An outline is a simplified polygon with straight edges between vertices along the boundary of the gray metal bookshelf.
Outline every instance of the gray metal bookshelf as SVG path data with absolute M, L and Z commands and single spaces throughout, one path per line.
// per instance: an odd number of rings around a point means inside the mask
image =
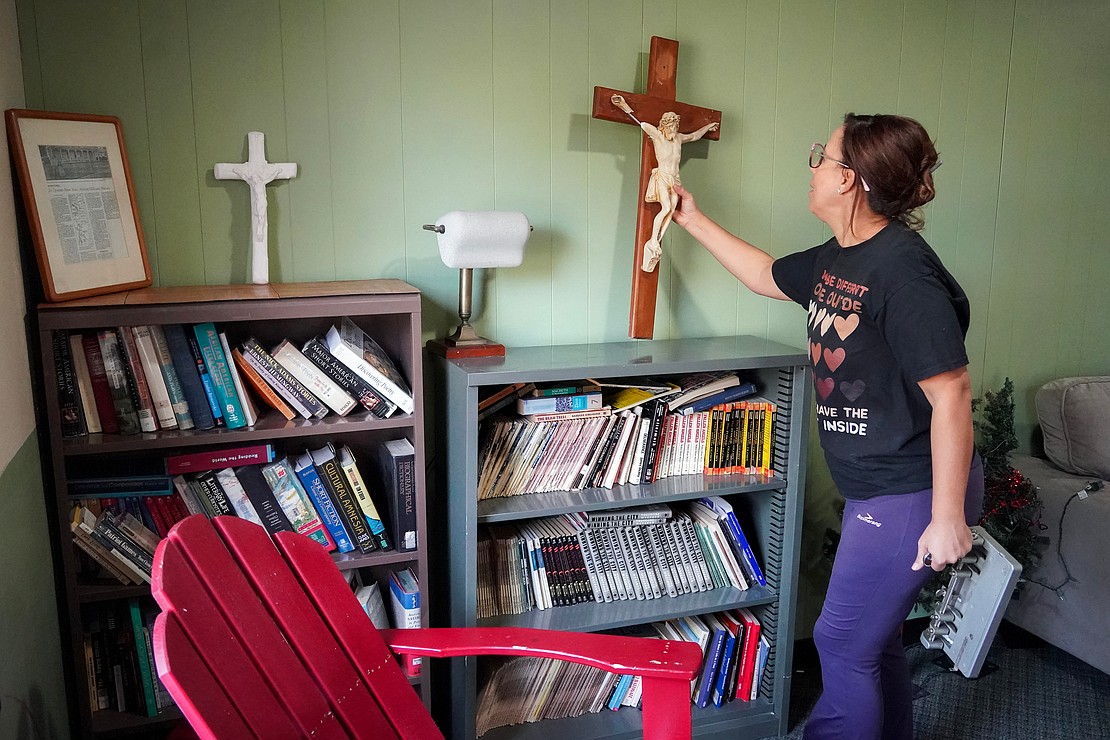
M 419 545 L 416 551 L 332 554 L 340 570 L 364 569 L 381 582 L 390 570 L 411 566 L 422 584 L 427 580 L 423 403 L 420 292 L 399 279 L 290 284 L 206 286 L 151 288 L 39 306 L 36 316 L 41 372 L 37 390 L 43 415 L 45 486 L 54 556 L 64 666 L 71 716 L 70 736 L 96 739 L 143 732 L 162 732 L 182 715 L 170 709 L 152 718 L 108 710 L 91 711 L 83 648 L 83 610 L 90 604 L 150 596 L 149 586 L 123 586 L 114 581 L 90 580 L 78 572 L 78 559 L 69 529 L 68 478 L 79 476 L 92 466 L 115 472 L 150 468 L 167 455 L 270 441 L 283 454 L 332 440 L 350 445 L 362 465 L 370 467 L 379 443 L 404 436 L 414 445 Z M 51 336 L 52 331 L 87 331 L 106 327 L 154 324 L 214 322 L 235 343 L 253 335 L 268 347 L 288 337 L 303 341 L 324 331 L 341 316 L 348 316 L 381 344 L 410 382 L 415 401 L 415 412 L 379 420 L 359 411 L 344 417 L 291 421 L 260 403 L 258 424 L 238 429 L 170 430 L 130 435 L 100 433 L 74 438 L 62 438 Z M 428 674 L 411 680 L 428 702 Z M 428 624 L 427 598 L 422 600 L 422 623 Z
M 734 701 L 720 708 L 692 708 L 694 733 L 698 738 L 754 738 L 786 733 L 787 726 L 799 547 L 809 411 L 812 389 L 807 355 L 801 350 L 760 338 L 743 336 L 507 349 L 506 357 L 459 360 L 431 357 L 431 371 L 437 390 L 437 494 L 429 498 L 432 571 L 433 626 L 521 626 L 589 632 L 749 606 L 758 616 L 772 646 L 757 701 Z M 775 475 L 685 475 L 647 484 L 525 495 L 477 501 L 479 442 L 478 400 L 482 392 L 517 382 L 553 383 L 577 380 L 682 376 L 699 372 L 732 370 L 755 382 L 760 394 L 777 403 Z M 737 511 L 767 575 L 767 587 L 729 588 L 656 600 L 582 604 L 477 620 L 477 528 L 488 523 L 518 521 L 570 512 L 685 501 L 709 494 L 725 496 Z M 474 738 L 477 704 L 478 658 L 453 659 L 444 677 L 437 672 L 433 682 L 433 713 L 450 738 Z M 492 740 L 567 736 L 578 738 L 632 738 L 641 736 L 640 711 L 628 709 L 492 730 L 482 737 Z

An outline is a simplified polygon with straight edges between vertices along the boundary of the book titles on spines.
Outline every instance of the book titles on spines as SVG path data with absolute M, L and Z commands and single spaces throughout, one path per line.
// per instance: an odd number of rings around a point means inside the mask
M 497 727 L 642 706 L 642 686 L 639 676 L 614 674 L 598 668 L 543 658 L 486 659 L 482 664 L 482 683 L 478 697 L 476 732 L 479 736 Z M 712 613 L 687 616 L 610 631 L 620 635 L 691 642 L 698 645 L 702 653 L 701 665 L 691 686 L 691 703 L 702 708 L 756 700 L 771 650 L 771 643 L 761 632 L 760 620 L 754 610 L 742 608 Z
M 414 411 L 412 391 L 397 365 L 379 343 L 348 317 L 341 317 L 321 336 L 287 337 L 271 346 L 250 335 L 230 336 L 215 323 L 119 326 L 76 332 L 55 331 L 51 339 L 63 437 L 78 437 L 93 433 L 126 434 L 164 430 L 205 430 L 220 427 L 231 429 L 253 426 L 261 415 L 273 413 L 290 420 L 363 413 L 379 418 Z
M 104 710 L 133 713 L 146 717 L 154 717 L 175 704 L 158 677 L 154 662 L 152 641 L 153 621 L 159 610 L 150 599 L 133 598 L 119 601 L 90 603 L 83 607 L 83 634 L 82 645 L 90 709 L 94 712 Z
M 477 548 L 477 618 L 485 618 L 585 603 L 659 599 L 724 588 L 743 590 L 767 584 L 758 556 L 731 504 L 722 497 L 710 496 L 680 505 L 657 504 L 621 509 L 562 514 L 519 522 L 487 525 L 479 530 Z
M 365 554 L 387 550 L 413 551 L 417 545 L 415 480 L 411 473 L 415 451 L 408 439 L 400 438 L 354 450 L 348 444 L 325 442 L 282 455 L 267 443 L 198 451 L 166 457 L 164 475 L 72 476 L 68 482 L 72 533 L 85 572 L 92 577 L 114 579 L 124 585 L 149 583 L 154 548 L 174 524 L 190 514 L 238 516 L 263 526 L 269 532 L 294 531 L 309 537 L 333 553 Z
M 646 379 L 617 383 L 588 379 L 576 383 L 546 388 L 523 382 L 496 389 L 479 401 L 478 414 L 481 424 L 478 489 L 479 500 L 549 491 L 567 491 L 649 483 L 674 476 L 740 474 L 775 476 L 776 419 L 777 403 L 757 394 L 757 386 L 734 373 L 724 371 L 663 380 Z
M 79 562 L 79 583 L 117 582 L 124 586 L 150 585 L 155 548 L 174 524 L 192 514 L 238 516 L 263 526 L 269 532 L 294 531 L 307 536 L 334 554 L 364 555 L 380 551 L 415 550 L 417 542 L 414 448 L 406 438 L 354 447 L 342 442 L 321 441 L 299 450 L 279 451 L 270 443 L 214 448 L 166 456 L 163 474 L 72 476 L 67 482 L 71 512 L 70 527 Z M 133 631 L 112 637 L 112 651 L 142 633 L 113 610 L 119 601 L 84 618 L 92 710 L 108 709 L 146 714 L 164 708 L 157 698 L 134 691 L 145 686 L 138 643 L 124 656 L 109 652 L 102 632 L 115 634 L 118 623 Z M 420 596 L 415 574 L 403 568 L 395 576 L 396 583 L 383 583 L 396 627 L 419 626 Z M 411 675 L 419 675 L 418 663 L 404 665 Z

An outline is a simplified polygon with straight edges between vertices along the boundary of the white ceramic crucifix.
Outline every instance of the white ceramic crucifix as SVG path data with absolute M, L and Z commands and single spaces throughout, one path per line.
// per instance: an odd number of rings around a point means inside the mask
M 214 175 L 216 179 L 242 179 L 249 185 L 251 198 L 252 247 L 251 258 L 251 282 L 258 284 L 268 284 L 268 230 L 266 185 L 276 179 L 287 179 L 297 176 L 297 163 L 270 163 L 265 160 L 264 133 L 255 131 L 248 133 L 248 160 L 242 163 L 219 163 L 214 165 Z

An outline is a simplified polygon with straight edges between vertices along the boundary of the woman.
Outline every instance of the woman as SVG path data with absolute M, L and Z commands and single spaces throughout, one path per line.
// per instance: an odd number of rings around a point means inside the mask
M 848 114 L 825 145 L 812 145 L 809 210 L 832 229 L 833 238 L 820 246 L 777 259 L 724 230 L 699 211 L 689 192 L 677 186 L 681 201 L 674 218 L 748 288 L 761 295 L 796 302 L 807 308 L 810 358 L 813 363 L 820 439 L 833 479 L 846 501 L 841 538 L 824 606 L 813 633 L 821 660 L 824 690 L 806 725 L 805 738 L 912 738 L 912 687 L 899 629 L 928 577 L 968 553 L 972 545 L 969 524 L 978 519 L 983 493 L 982 466 L 974 454 L 970 386 L 964 340 L 969 321 L 967 296 L 917 231 L 922 222 L 915 212 L 935 196 L 932 173 L 940 163 L 933 145 L 921 124 L 900 116 Z

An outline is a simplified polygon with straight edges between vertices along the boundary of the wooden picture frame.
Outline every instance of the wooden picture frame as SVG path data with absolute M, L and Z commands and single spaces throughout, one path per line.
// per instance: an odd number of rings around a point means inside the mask
M 18 176 L 46 298 L 54 302 L 150 286 L 152 278 L 119 119 L 115 117 L 10 108 L 5 115 L 10 150 Z

